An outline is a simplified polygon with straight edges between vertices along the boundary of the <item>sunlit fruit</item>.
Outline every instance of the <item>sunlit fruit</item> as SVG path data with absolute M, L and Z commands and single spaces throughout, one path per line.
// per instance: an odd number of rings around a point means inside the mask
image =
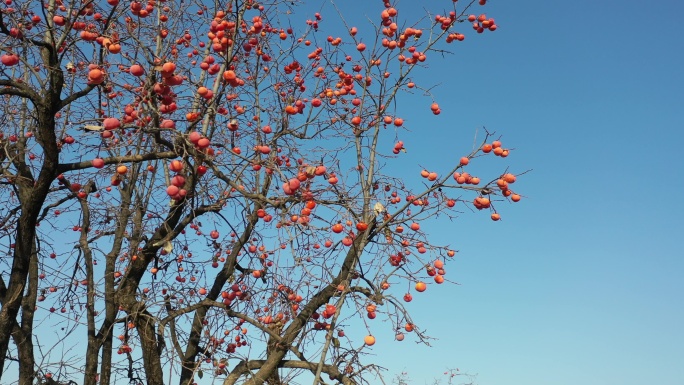
M 92 160 L 92 163 L 93 167 L 98 168 L 103 168 L 105 164 L 104 160 L 101 158 L 96 158 Z
M 142 76 L 144 74 L 144 70 L 142 66 L 137 64 L 135 64 L 131 66 L 129 70 L 130 74 L 135 76 L 138 77 Z

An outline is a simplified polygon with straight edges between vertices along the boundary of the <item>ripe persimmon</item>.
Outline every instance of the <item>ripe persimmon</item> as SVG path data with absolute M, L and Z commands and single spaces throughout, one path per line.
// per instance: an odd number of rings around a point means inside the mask
M 92 163 L 93 167 L 98 168 L 103 168 L 105 164 L 104 160 L 101 158 L 96 158 L 92 160 Z
M 113 130 L 118 128 L 122 125 L 121 124 L 120 120 L 116 118 L 105 118 L 103 121 L 103 125 L 106 131 L 107 130 Z
M 144 74 L 144 70 L 143 67 L 137 64 L 135 64 L 130 67 L 129 72 L 132 75 L 138 77 L 142 76 Z
M 376 341 L 375 337 L 371 335 L 366 335 L 368 336 L 364 337 L 364 343 L 369 346 L 370 346 L 374 345 Z
M 176 68 L 176 64 L 172 62 L 165 62 L 162 67 L 162 71 L 166 73 L 172 73 L 174 72 Z
M 477 208 L 486 208 L 490 207 L 491 203 L 489 199 L 481 196 L 476 198 L 475 197 L 474 204 L 476 207 Z
M 89 80 L 94 84 L 99 84 L 103 82 L 104 78 L 104 72 L 98 68 L 94 68 L 89 71 L 88 76 Z
M 506 180 L 502 179 L 498 179 L 496 183 L 499 188 L 503 190 L 509 189 L 508 188 L 508 183 Z
M 179 172 L 183 170 L 183 164 L 182 162 L 178 160 L 173 160 L 175 161 L 171 161 L 169 165 L 169 170 L 175 172 Z
M 230 70 L 228 70 L 223 73 L 223 79 L 229 82 L 234 81 L 237 77 L 234 71 Z
M 198 132 L 194 131 L 189 134 L 188 138 L 191 143 L 196 144 L 202 137 L 202 135 Z
M 20 59 L 18 55 L 12 54 L 3 54 L 0 58 L 0 62 L 5 65 L 8 66 L 13 66 L 19 63 Z
M 503 175 L 502 179 L 503 179 L 508 183 L 514 183 L 516 180 L 516 176 L 512 174 L 508 173 L 507 173 Z

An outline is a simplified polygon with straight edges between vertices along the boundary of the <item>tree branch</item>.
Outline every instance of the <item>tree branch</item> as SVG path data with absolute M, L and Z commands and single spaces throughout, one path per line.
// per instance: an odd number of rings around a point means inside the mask
M 238 379 L 253 370 L 257 370 L 266 364 L 266 360 L 251 360 L 249 361 L 243 361 L 234 368 L 228 377 L 224 380 L 223 385 L 234 385 Z M 332 380 L 336 380 L 345 385 L 356 385 L 357 382 L 341 373 L 337 367 L 333 365 L 322 365 L 321 371 L 329 375 Z M 315 373 L 315 372 L 319 364 L 305 361 L 289 360 L 282 360 L 276 365 L 280 368 L 299 369 L 305 369 Z

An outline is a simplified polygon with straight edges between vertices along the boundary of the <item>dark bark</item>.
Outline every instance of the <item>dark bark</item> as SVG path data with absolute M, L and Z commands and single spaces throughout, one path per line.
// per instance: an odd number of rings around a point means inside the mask
M 251 360 L 246 362 L 244 361 L 238 364 L 224 382 L 224 385 L 231 384 L 235 384 L 240 377 L 246 375 L 251 371 L 262 368 L 266 361 L 267 360 Z M 357 382 L 341 373 L 337 367 L 333 365 L 322 365 L 322 372 L 327 374 L 332 380 L 336 380 L 344 385 L 356 385 Z M 315 372 L 319 364 L 313 362 L 290 360 L 283 360 L 278 363 L 278 368 L 304 369 Z
M 8 351 L 12 326 L 16 321 L 26 287 L 34 241 L 38 216 L 48 194 L 50 186 L 56 175 L 59 154 L 55 132 L 54 110 L 52 108 L 52 98 L 47 98 L 45 105 L 37 107 L 38 123 L 36 139 L 43 150 L 44 160 L 38 177 L 35 181 L 29 170 L 25 167 L 23 154 L 14 161 L 19 174 L 16 180 L 16 185 L 21 206 L 21 212 L 18 222 L 10 277 L 0 315 L 0 379 L 5 365 L 6 356 Z
M 85 362 L 84 385 L 96 385 L 98 361 L 98 352 L 101 345 L 100 340 L 96 334 L 95 329 L 95 282 L 92 252 L 88 243 L 88 230 L 90 226 L 90 211 L 86 200 L 81 200 L 82 218 L 81 228 L 82 228 L 79 241 L 79 246 L 85 260 L 87 287 L 87 344 Z
M 21 327 L 20 325 L 21 332 L 18 338 L 13 338 L 17 346 L 19 354 L 19 383 L 22 385 L 29 385 L 33 384 L 35 375 L 35 368 L 34 347 L 32 337 L 33 323 L 38 290 L 38 262 L 36 245 L 34 241 L 29 268 L 28 287 L 26 295 L 23 300 L 22 308 Z
M 158 340 L 155 328 L 156 324 L 156 319 L 144 309 L 144 304 L 138 303 L 132 312 L 136 328 L 140 339 L 146 380 L 148 385 L 163 385 L 163 376 L 161 360 L 161 354 L 164 348 L 163 344 L 163 340 Z
M 163 225 L 158 228 L 139 254 L 137 259 L 131 263 L 128 271 L 120 283 L 114 295 L 116 305 L 122 306 L 124 310 L 133 317 L 140 340 L 147 383 L 151 385 L 163 385 L 161 358 L 163 347 L 163 341 L 158 341 L 155 328 L 157 320 L 147 312 L 144 303 L 137 298 L 137 291 L 140 281 L 162 245 L 162 240 L 172 241 L 181 231 L 177 226 L 184 228 L 190 220 L 206 211 L 193 212 L 184 217 L 183 210 L 189 203 L 185 201 L 171 209 Z
M 267 342 L 266 357 L 270 356 L 278 347 L 279 342 L 270 335 Z M 279 385 L 282 383 L 277 369 L 267 378 L 266 383 L 269 385 Z M 281 335 L 283 326 L 281 322 L 278 322 L 268 326 L 270 329 L 279 336 Z
M 19 310 L 24 300 L 23 296 L 30 268 L 38 217 L 48 194 L 52 181 L 56 178 L 59 161 L 59 150 L 57 145 L 55 115 L 61 107 L 60 97 L 64 83 L 64 77 L 59 64 L 59 59 L 56 48 L 49 43 L 47 32 L 46 41 L 32 40 L 32 44 L 39 47 L 43 63 L 46 67 L 54 69 L 48 73 L 48 87 L 42 91 L 41 98 L 30 98 L 34 104 L 34 109 L 37 126 L 35 128 L 35 138 L 43 153 L 43 164 L 36 179 L 25 163 L 25 156 L 21 140 L 18 155 L 12 160 L 17 170 L 16 187 L 21 207 L 21 213 L 18 222 L 10 277 L 0 315 L 0 380 L 3 373 L 11 335 Z

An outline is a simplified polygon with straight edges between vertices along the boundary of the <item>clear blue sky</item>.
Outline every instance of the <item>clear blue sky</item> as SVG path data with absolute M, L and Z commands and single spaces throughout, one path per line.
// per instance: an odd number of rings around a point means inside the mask
M 501 206 L 503 221 L 494 224 L 484 215 L 466 214 L 452 226 L 432 227 L 436 238 L 451 239 L 460 252 L 457 262 L 448 266 L 449 275 L 462 285 L 430 287 L 431 296 L 414 295 L 412 306 L 416 322 L 438 338 L 430 349 L 405 340 L 401 350 L 388 334 L 376 343 L 377 360 L 393 373 L 407 370 L 414 384 L 430 383 L 449 367 L 478 374 L 479 385 L 593 385 L 684 384 L 684 266 L 682 246 L 684 205 L 678 195 L 684 190 L 684 161 L 680 152 L 684 138 L 684 24 L 684 3 L 673 1 L 490 1 L 485 9 L 500 25 L 498 32 L 477 36 L 470 33 L 450 60 L 431 63 L 436 73 L 452 73 L 434 92 L 444 112 L 417 125 L 417 117 L 406 116 L 414 134 L 407 141 L 409 152 L 406 164 L 438 165 L 437 153 L 458 156 L 470 149 L 475 128 L 483 125 L 503 136 L 504 144 L 517 149 L 509 158 L 516 172 L 535 169 L 515 184 L 526 197 L 520 204 Z M 415 81 L 438 83 L 439 79 L 424 78 Z M 398 7 L 401 13 L 409 3 L 403 0 Z M 372 331 L 382 337 L 381 325 Z

